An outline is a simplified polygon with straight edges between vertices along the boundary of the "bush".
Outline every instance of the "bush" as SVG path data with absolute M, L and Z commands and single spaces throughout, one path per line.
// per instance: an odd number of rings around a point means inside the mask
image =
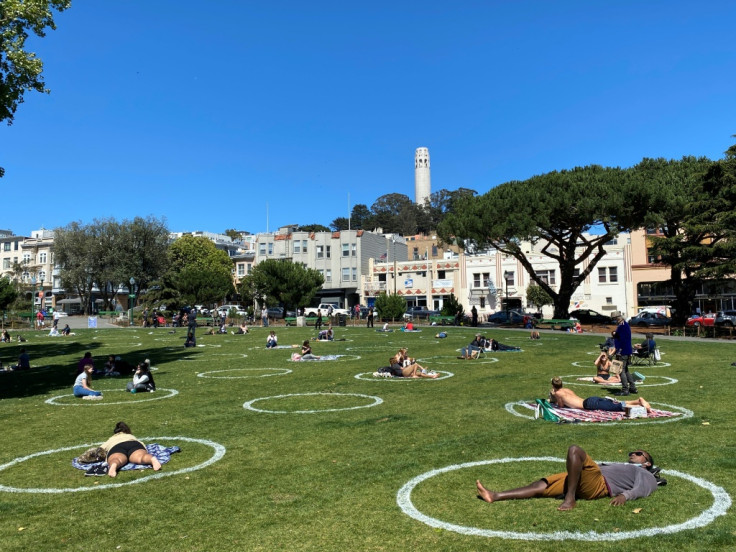
M 381 293 L 376 299 L 374 306 L 378 314 L 379 319 L 390 319 L 394 320 L 398 319 L 402 319 L 407 307 L 406 300 L 402 297 L 398 295 L 388 295 L 385 293 Z

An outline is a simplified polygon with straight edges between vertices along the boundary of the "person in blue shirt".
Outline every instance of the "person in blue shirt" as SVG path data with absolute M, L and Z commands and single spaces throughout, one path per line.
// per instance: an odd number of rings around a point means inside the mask
M 638 393 L 633 376 L 629 371 L 629 366 L 630 358 L 633 352 L 631 340 L 631 328 L 628 322 L 624 318 L 622 313 L 617 311 L 614 315 L 618 325 L 616 329 L 614 338 L 617 356 L 623 361 L 623 369 L 620 375 L 622 387 L 620 394 L 622 396 L 627 396 L 632 393 Z

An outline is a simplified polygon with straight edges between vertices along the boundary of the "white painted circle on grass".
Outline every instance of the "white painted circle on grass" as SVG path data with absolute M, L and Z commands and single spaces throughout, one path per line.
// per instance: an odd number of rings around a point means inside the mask
M 215 463 L 223 457 L 226 451 L 225 447 L 218 443 L 207 440 L 178 436 L 176 437 L 146 437 L 141 439 L 145 441 L 156 441 L 160 440 L 171 441 L 185 441 L 202 444 L 213 448 L 214 452 L 210 458 L 202 463 L 190 467 L 172 471 L 161 470 L 140 478 L 131 481 L 106 484 L 100 484 L 88 487 L 66 488 L 19 488 L 0 485 L 1 492 L 48 494 L 54 494 L 91 491 L 106 488 L 114 488 L 137 484 L 147 481 L 187 473 L 201 469 Z M 37 457 L 71 450 L 88 448 L 98 444 L 84 444 L 45 451 L 18 458 L 0 466 L 0 471 L 30 459 Z
M 238 368 L 236 369 L 218 370 L 199 373 L 196 375 L 201 378 L 224 379 L 244 379 L 266 377 L 287 375 L 293 371 L 285 368 Z M 280 371 L 275 373 L 266 373 L 259 375 L 230 376 L 210 375 L 213 374 L 218 374 L 227 372 L 258 371 L 268 371 L 266 370 L 276 371 Z
M 445 371 L 433 370 L 440 375 L 436 378 L 418 378 L 390 377 L 392 378 L 384 377 L 377 378 L 372 376 L 373 372 L 369 372 L 357 374 L 354 378 L 366 381 L 435 381 L 449 378 L 454 376 L 453 373 Z
M 637 418 L 633 420 L 628 420 L 605 422 L 578 422 L 583 424 L 590 423 L 598 426 L 603 425 L 607 426 L 624 424 L 631 425 L 637 425 L 661 423 L 670 423 L 693 417 L 694 412 L 686 408 L 668 404 L 651 402 L 650 404 L 665 407 L 670 410 L 680 412 L 683 416 L 663 417 L 651 419 L 647 418 Z M 505 408 L 508 412 L 516 416 L 533 420 L 535 419 L 534 414 L 524 414 L 516 411 L 517 406 L 531 412 L 525 405 L 530 401 L 517 401 L 506 403 Z
M 324 358 L 309 360 L 299 360 L 295 361 L 290 358 L 286 360 L 290 362 L 309 363 L 330 362 L 334 361 L 351 360 L 358 360 L 362 357 L 359 355 L 326 355 L 316 355 L 319 356 L 334 356 L 337 358 L 324 359 Z
M 606 388 L 613 388 L 620 387 L 621 383 L 601 384 L 593 382 L 586 382 L 575 379 L 568 380 L 567 378 L 592 377 L 587 374 L 582 374 L 578 375 L 571 375 L 561 376 L 563 383 L 567 385 L 574 385 L 596 387 L 605 389 Z M 671 385 L 678 383 L 677 379 L 665 376 L 655 375 L 647 375 L 645 381 L 656 379 L 666 380 L 662 383 L 645 383 L 641 382 L 636 384 L 636 388 L 643 387 L 650 387 Z M 633 371 L 629 372 L 633 375 Z
M 634 369 L 639 368 L 643 369 L 650 368 L 662 368 L 671 366 L 671 364 L 669 363 L 659 361 L 653 365 L 645 365 L 629 364 L 629 370 L 631 373 Z M 571 363 L 574 367 L 588 368 L 595 365 L 588 361 L 575 361 Z
M 128 405 L 134 405 L 143 402 L 147 402 L 169 398 L 178 394 L 178 390 L 172 389 L 158 388 L 154 393 L 136 393 L 137 396 L 150 396 L 150 398 L 132 400 L 130 401 L 107 402 L 103 401 L 91 401 L 76 397 L 72 394 L 58 395 L 46 400 L 44 403 L 57 406 L 104 406 L 125 404 Z M 80 402 L 68 403 L 60 403 L 56 401 L 66 397 L 73 397 Z M 117 389 L 115 390 L 102 390 L 103 394 L 112 393 L 123 392 L 128 393 L 128 390 Z M 160 392 L 167 392 L 168 394 L 164 395 Z
M 479 358 L 470 360 L 466 360 L 455 357 L 445 356 L 434 356 L 430 357 L 425 357 L 417 359 L 417 362 L 424 362 L 428 363 L 432 362 L 437 363 L 446 364 L 450 363 L 454 365 L 465 364 L 469 365 L 478 364 L 488 364 L 498 362 L 500 359 L 493 357 L 483 356 Z
M 429 526 L 471 536 L 478 536 L 517 540 L 553 540 L 558 541 L 567 540 L 590 541 L 616 541 L 667 534 L 703 527 L 713 522 L 716 518 L 726 514 L 732 503 L 730 495 L 723 488 L 703 479 L 673 470 L 662 470 L 662 474 L 682 478 L 706 490 L 710 491 L 713 497 L 713 504 L 701 514 L 683 522 L 664 526 L 627 531 L 600 533 L 593 531 L 582 532 L 566 531 L 557 531 L 549 533 L 508 531 L 491 530 L 448 523 L 426 515 L 419 511 L 411 502 L 411 492 L 421 483 L 437 475 L 452 471 L 479 466 L 494 464 L 515 463 L 522 461 L 553 462 L 564 462 L 563 459 L 551 457 L 524 457 L 520 458 L 505 458 L 457 464 L 423 473 L 406 483 L 397 493 L 397 504 L 405 514 Z
M 333 393 L 318 392 L 314 393 L 300 393 L 280 395 L 254 399 L 243 404 L 243 408 L 257 412 L 268 413 L 291 414 L 305 414 L 342 411 L 366 408 L 368 408 L 382 404 L 383 400 L 379 397 L 354 393 Z M 338 397 L 350 396 L 364 398 L 373 400 L 373 404 L 342 408 L 317 410 L 283 411 L 259 409 L 254 407 L 254 403 L 261 401 L 297 396 L 340 396 Z

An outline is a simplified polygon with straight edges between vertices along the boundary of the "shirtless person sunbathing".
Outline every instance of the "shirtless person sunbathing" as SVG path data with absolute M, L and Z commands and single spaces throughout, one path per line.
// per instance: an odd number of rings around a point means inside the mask
M 552 388 L 550 391 L 549 398 L 550 402 L 559 407 L 563 407 L 588 410 L 602 410 L 624 412 L 626 407 L 639 406 L 643 406 L 649 412 L 651 412 L 651 406 L 642 396 L 635 400 L 623 401 L 611 400 L 606 398 L 594 396 L 583 399 L 569 389 L 564 388 L 560 377 L 555 377 L 551 379 Z

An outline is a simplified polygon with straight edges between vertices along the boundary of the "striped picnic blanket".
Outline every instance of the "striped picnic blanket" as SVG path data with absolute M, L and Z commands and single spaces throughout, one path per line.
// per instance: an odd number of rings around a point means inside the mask
M 596 410 L 586 410 L 566 408 L 561 408 L 556 406 L 550 405 L 552 412 L 565 421 L 572 422 L 604 422 L 619 421 L 625 419 L 625 412 L 616 412 Z M 655 418 L 679 416 L 681 413 L 654 409 L 648 413 L 647 418 Z M 532 410 L 536 409 L 536 403 L 525 403 L 524 406 Z

